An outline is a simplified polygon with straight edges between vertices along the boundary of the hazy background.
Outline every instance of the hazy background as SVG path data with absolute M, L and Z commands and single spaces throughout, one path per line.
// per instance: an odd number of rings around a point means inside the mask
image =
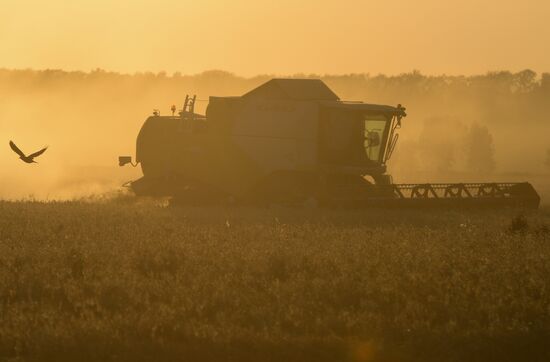
M 211 95 L 239 95 L 275 76 L 321 77 L 344 99 L 391 104 L 403 103 L 408 109 L 400 142 L 390 166 L 397 182 L 500 180 L 531 180 L 545 193 L 549 183 L 550 122 L 547 113 L 550 91 L 550 56 L 547 45 L 550 41 L 550 2 L 533 0 L 440 2 L 431 0 L 374 2 L 368 1 L 200 1 L 48 1 L 0 0 L 0 136 L 0 197 L 64 198 L 115 189 L 123 181 L 139 177 L 139 169 L 118 168 L 116 156 L 134 153 L 134 140 L 144 119 L 157 107 L 166 115 L 171 104 L 181 105 L 186 93 L 197 94 L 201 100 Z M 27 153 L 51 145 L 37 165 L 23 165 L 6 145 L 11 138 Z M 199 102 L 199 111 L 207 104 Z

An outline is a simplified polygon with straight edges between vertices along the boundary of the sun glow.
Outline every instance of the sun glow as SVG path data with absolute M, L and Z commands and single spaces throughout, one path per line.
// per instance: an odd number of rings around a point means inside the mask
M 519 1 L 469 0 L 453 3 L 432 0 L 376 2 L 355 0 L 331 1 L 289 1 L 206 0 L 199 2 L 169 0 L 151 1 L 79 1 L 3 0 L 1 12 L 3 21 L 0 25 L 0 68 L 59 68 L 67 70 L 90 70 L 98 67 L 121 72 L 158 71 L 196 73 L 209 69 L 221 69 L 248 76 L 263 73 L 277 74 L 310 73 L 397 73 L 418 69 L 426 73 L 469 74 L 501 69 L 516 70 L 531 68 L 541 72 L 550 70 L 550 57 L 541 44 L 550 43 L 549 2 L 534 0 Z

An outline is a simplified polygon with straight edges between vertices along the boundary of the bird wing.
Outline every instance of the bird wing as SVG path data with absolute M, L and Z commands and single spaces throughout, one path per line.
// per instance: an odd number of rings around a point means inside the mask
M 42 149 L 30 155 L 29 154 L 29 158 L 34 158 L 41 155 L 42 154 L 46 151 L 48 147 L 47 146 Z
M 11 141 L 10 140 L 9 144 L 12 150 L 16 153 L 21 157 L 26 157 L 24 153 Z

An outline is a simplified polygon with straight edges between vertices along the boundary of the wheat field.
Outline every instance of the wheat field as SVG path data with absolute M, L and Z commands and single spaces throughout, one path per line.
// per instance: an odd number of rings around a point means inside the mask
M 105 361 L 439 361 L 545 361 L 550 360 L 550 209 L 521 213 L 517 210 L 473 212 L 437 212 L 361 210 L 221 208 L 170 207 L 159 201 L 122 197 L 106 200 L 59 202 L 0 202 L 0 360 Z

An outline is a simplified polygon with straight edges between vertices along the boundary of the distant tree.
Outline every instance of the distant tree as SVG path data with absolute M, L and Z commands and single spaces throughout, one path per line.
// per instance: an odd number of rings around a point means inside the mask
M 515 79 L 519 76 L 508 71 L 499 71 L 497 72 L 490 72 L 483 76 L 482 75 L 482 79 L 478 79 L 477 82 L 483 84 L 485 89 L 490 89 L 494 91 L 489 94 L 491 94 L 495 91 L 499 93 L 508 93 L 514 89 L 512 88 L 520 88 L 516 83 L 520 83 Z
M 529 69 L 527 69 L 514 74 L 515 82 L 515 86 L 516 90 L 520 93 L 527 93 L 532 91 L 536 87 L 537 83 L 536 79 L 537 73 Z
M 545 93 L 549 93 L 550 95 L 550 73 L 543 73 L 541 77 L 541 90 Z
M 466 159 L 466 165 L 470 171 L 481 173 L 489 173 L 494 171 L 496 166 L 494 151 L 493 137 L 490 133 L 488 128 L 477 123 L 473 123 L 470 127 L 466 135 L 465 145 Z

